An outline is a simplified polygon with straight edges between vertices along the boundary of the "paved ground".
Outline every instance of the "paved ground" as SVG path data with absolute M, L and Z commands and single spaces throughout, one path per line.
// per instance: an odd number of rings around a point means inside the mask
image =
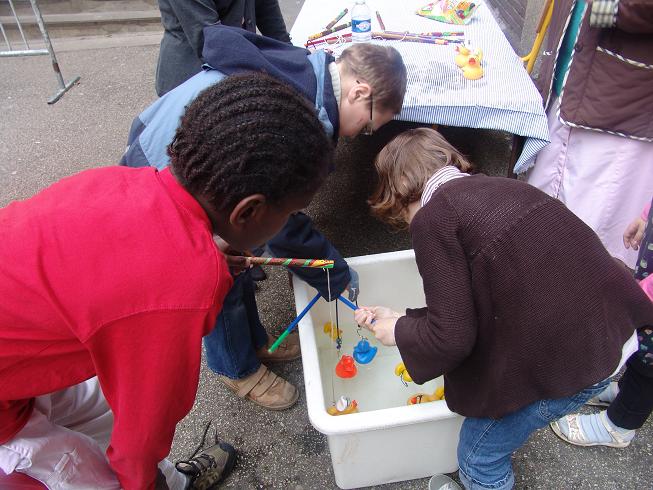
M 86 168 L 114 164 L 122 153 L 131 119 L 154 99 L 153 74 L 158 47 L 130 45 L 115 48 L 63 51 L 58 58 L 65 76 L 82 75 L 81 83 L 51 107 L 44 102 L 57 87 L 47 58 L 0 59 L 0 206 L 27 197 L 60 178 Z M 326 438 L 312 428 L 308 419 L 303 394 L 296 406 L 286 412 L 272 413 L 235 398 L 203 367 L 196 405 L 177 428 L 171 456 L 174 460 L 186 456 L 196 447 L 206 422 L 214 420 L 221 436 L 240 450 L 240 462 L 235 472 L 225 483 L 226 488 L 321 489 L 335 487 Z M 572 488 L 652 488 L 653 484 L 650 468 L 653 463 L 653 424 L 649 421 L 629 448 L 620 450 L 603 448 L 580 449 L 563 444 L 547 429 L 539 431 L 514 458 L 518 489 Z M 373 137 L 344 142 L 338 150 L 337 169 L 309 210 L 317 225 L 347 257 L 407 248 L 411 245 L 405 233 L 393 233 L 369 217 L 364 200 L 369 195 L 372 172 L 370 162 L 383 143 L 407 124 L 391 124 Z M 447 130 L 447 136 L 489 174 L 504 173 L 509 139 L 499 132 Z M 275 271 L 270 279 L 262 284 L 258 296 L 262 318 L 271 332 L 278 333 L 293 317 L 294 309 L 285 274 Z M 273 368 L 303 389 L 301 360 Z M 426 479 L 378 487 L 386 489 L 426 489 Z M 290 27 L 299 9 L 301 1 L 281 2 Z

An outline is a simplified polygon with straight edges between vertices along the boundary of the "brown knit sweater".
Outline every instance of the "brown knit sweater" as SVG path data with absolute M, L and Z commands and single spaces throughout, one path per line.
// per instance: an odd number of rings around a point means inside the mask
M 419 271 L 423 281 L 427 308 L 409 311 L 397 323 L 395 334 L 397 345 L 410 375 L 419 385 L 444 373 L 447 404 L 452 410 L 465 416 L 499 418 L 538 400 L 570 396 L 609 376 L 619 364 L 622 346 L 638 326 L 653 325 L 653 306 L 628 272 L 611 258 L 593 231 L 557 200 L 526 184 L 515 180 L 478 175 L 451 181 L 441 186 L 426 205 L 416 214 L 410 228 Z

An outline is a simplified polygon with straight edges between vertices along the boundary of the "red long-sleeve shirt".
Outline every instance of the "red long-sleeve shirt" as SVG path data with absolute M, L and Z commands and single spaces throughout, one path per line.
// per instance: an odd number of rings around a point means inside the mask
M 168 169 L 159 173 L 151 168 L 114 167 L 90 170 L 58 182 L 27 201 L 15 202 L 0 211 L 0 443 L 10 439 L 25 425 L 32 411 L 33 397 L 63 389 L 96 375 L 115 418 L 111 442 L 106 454 L 124 489 L 153 488 L 157 462 L 168 455 L 176 424 L 191 409 L 196 394 L 201 356 L 201 338 L 211 330 L 232 281 L 226 262 L 214 243 L 209 218 L 192 196 L 179 185 Z

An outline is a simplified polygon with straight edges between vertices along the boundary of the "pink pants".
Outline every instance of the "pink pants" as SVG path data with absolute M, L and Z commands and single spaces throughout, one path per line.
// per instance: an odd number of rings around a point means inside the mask
M 644 206 L 651 201 L 653 194 L 653 143 L 644 142 L 595 131 L 569 127 L 562 124 L 557 116 L 558 100 L 548 110 L 548 121 L 552 142 L 538 154 L 535 165 L 526 174 L 527 182 L 561 201 L 573 212 L 595 231 L 610 254 L 634 269 L 637 252 L 624 247 L 622 237 L 624 231 L 628 224 L 639 216 Z M 582 243 L 569 244 L 582 252 Z

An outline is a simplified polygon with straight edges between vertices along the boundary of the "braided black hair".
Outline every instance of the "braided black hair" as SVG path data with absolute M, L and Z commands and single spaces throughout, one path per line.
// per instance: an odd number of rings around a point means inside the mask
M 172 143 L 168 147 L 173 172 L 181 184 L 191 193 L 202 196 L 218 211 L 232 208 L 238 201 L 252 194 L 261 193 L 271 202 L 277 203 L 287 196 L 314 191 L 324 178 L 333 156 L 333 146 L 317 117 L 315 108 L 303 96 L 287 85 L 261 72 L 228 77 L 203 91 L 187 108 Z

